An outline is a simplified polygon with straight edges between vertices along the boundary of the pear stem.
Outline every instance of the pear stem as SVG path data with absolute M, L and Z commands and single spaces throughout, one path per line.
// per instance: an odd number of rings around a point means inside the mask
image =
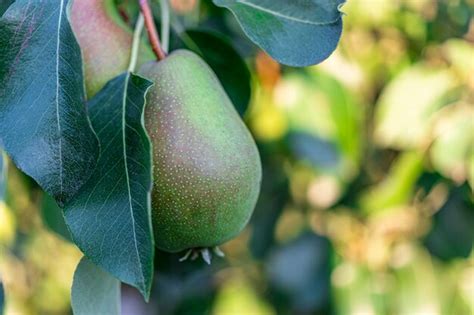
M 153 50 L 158 60 L 162 60 L 166 58 L 166 54 L 162 49 L 159 37 L 154 20 L 151 8 L 147 0 L 139 0 L 139 4 L 143 15 L 144 16 L 145 26 L 147 30 L 149 40 Z
M 162 47 L 165 53 L 168 53 L 169 48 L 170 28 L 170 10 L 168 0 L 160 0 L 161 14 L 161 29 Z
M 133 37 L 133 40 L 131 54 L 129 68 L 129 72 L 134 72 L 137 64 L 139 47 L 140 43 L 140 39 L 143 29 L 144 23 L 144 19 L 142 14 L 139 14 L 138 20 L 137 20 Z

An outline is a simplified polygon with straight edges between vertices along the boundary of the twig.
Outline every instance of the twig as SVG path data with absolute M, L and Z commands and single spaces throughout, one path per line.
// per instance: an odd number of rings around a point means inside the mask
M 139 4 L 143 15 L 144 16 L 145 26 L 147 30 L 149 40 L 153 50 L 158 60 L 162 60 L 167 57 L 161 46 L 159 36 L 154 21 L 152 12 L 149 4 L 147 0 L 139 0 Z

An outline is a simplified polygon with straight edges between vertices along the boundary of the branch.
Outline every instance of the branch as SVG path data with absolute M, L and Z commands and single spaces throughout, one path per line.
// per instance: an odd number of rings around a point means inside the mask
M 152 12 L 149 4 L 147 0 L 139 0 L 139 4 L 145 21 L 145 26 L 147 30 L 149 40 L 151 44 L 153 50 L 158 60 L 162 60 L 166 58 L 166 54 L 163 50 L 161 46 L 159 36 L 154 21 Z

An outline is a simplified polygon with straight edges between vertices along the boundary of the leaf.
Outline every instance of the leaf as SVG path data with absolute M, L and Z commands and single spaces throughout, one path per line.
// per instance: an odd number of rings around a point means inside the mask
M 99 149 L 96 138 L 88 120 L 85 106 L 81 54 L 67 19 L 67 0 L 17 0 L 8 10 L 0 20 L 0 99 L 0 142 L 15 163 L 20 169 L 33 178 L 62 205 L 68 201 L 76 193 L 89 177 L 97 158 Z
M 121 312 L 121 303 L 120 281 L 92 263 L 87 258 L 83 257 L 78 265 L 74 275 L 71 297 L 72 307 L 74 315 L 88 315 L 92 314 L 113 315 L 119 315 Z
M 72 242 L 70 233 L 65 222 L 64 215 L 62 210 L 56 203 L 53 198 L 48 195 L 49 194 L 44 194 L 41 206 L 41 213 L 44 224 L 53 232 L 60 236 L 65 240 Z
M 229 41 L 221 34 L 214 32 L 190 29 L 179 35 L 184 43 L 179 46 L 184 46 L 189 49 L 200 55 L 212 69 L 216 74 L 218 78 L 239 114 L 243 116 L 247 109 L 250 101 L 251 93 L 250 80 L 251 82 L 250 72 L 245 62 Z
M 280 63 L 292 66 L 307 66 L 319 63 L 325 59 L 335 50 L 342 31 L 342 20 L 339 8 L 346 0 L 301 0 L 297 1 L 275 0 L 214 0 L 214 4 L 230 9 L 236 17 L 249 38 Z
M 15 0 L 0 0 L 0 16 L 4 15 L 3 14 L 14 1 Z
M 143 113 L 146 92 L 151 85 L 149 81 L 129 73 L 124 73 L 108 83 L 89 104 L 92 125 L 97 132 L 102 150 L 97 166 L 92 176 L 73 200 L 65 207 L 65 218 L 74 241 L 90 260 L 115 276 L 123 282 L 137 287 L 147 299 L 152 281 L 154 248 L 151 223 L 151 200 L 152 174 L 150 141 L 144 128 Z

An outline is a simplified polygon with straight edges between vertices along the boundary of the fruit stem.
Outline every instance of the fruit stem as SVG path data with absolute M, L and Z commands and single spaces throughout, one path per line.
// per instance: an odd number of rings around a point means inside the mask
M 166 58 L 166 54 L 162 49 L 159 37 L 154 20 L 151 8 L 147 0 L 139 0 L 139 4 L 143 15 L 144 16 L 145 26 L 147 30 L 149 40 L 153 50 L 158 60 L 162 60 Z
M 169 48 L 170 28 L 170 10 L 168 0 L 160 0 L 161 14 L 161 29 L 162 47 L 165 53 L 168 53 Z
M 139 47 L 140 43 L 140 39 L 143 29 L 144 23 L 144 19 L 142 14 L 139 14 L 138 20 L 137 20 L 133 37 L 133 40 L 131 53 L 130 62 L 128 70 L 130 72 L 134 72 L 135 70 L 138 58 Z

